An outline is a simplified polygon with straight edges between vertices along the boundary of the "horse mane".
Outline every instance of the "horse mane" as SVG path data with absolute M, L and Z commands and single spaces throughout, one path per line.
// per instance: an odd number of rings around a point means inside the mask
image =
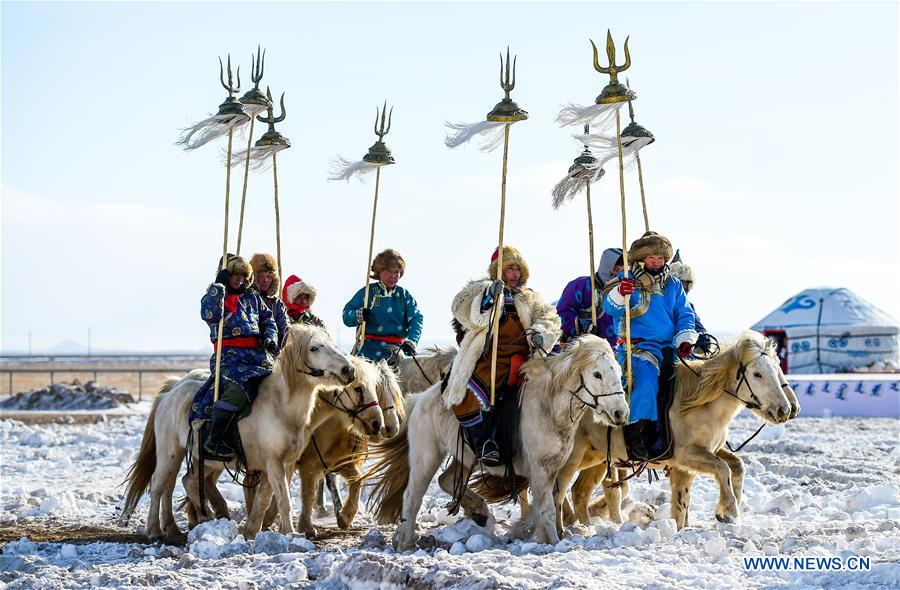
M 452 346 L 448 347 L 442 347 L 435 345 L 427 349 L 428 355 L 421 357 L 421 362 L 427 374 L 431 375 L 433 371 L 442 378 L 445 376 L 445 370 L 447 370 L 458 354 L 458 349 Z
M 683 365 L 676 366 L 676 395 L 681 401 L 681 411 L 686 411 L 709 404 L 719 398 L 734 378 L 740 365 L 750 363 L 756 357 L 762 354 L 775 358 L 774 344 L 760 333 L 747 330 L 738 339 L 724 344 L 719 354 L 708 360 L 689 361 L 690 368 Z M 694 371 L 700 374 L 699 378 Z
M 380 374 L 379 393 L 379 399 L 386 393 L 388 397 L 381 403 L 389 401 L 393 405 L 399 419 L 403 422 L 406 418 L 404 398 L 397 375 L 384 358 L 376 364 Z
M 613 352 L 608 342 L 604 339 L 590 335 L 585 335 L 570 341 L 562 353 L 542 358 L 533 358 L 523 364 L 522 368 L 530 379 L 541 376 L 546 369 L 552 376 L 550 386 L 554 392 L 586 370 L 594 366 L 599 358 L 606 355 L 612 356 Z
M 305 365 L 311 339 L 318 337 L 331 345 L 331 339 L 328 333 L 322 328 L 316 326 L 304 324 L 294 324 L 290 329 L 286 337 L 284 345 L 276 363 L 276 370 L 280 369 L 290 392 L 298 389 L 300 384 L 298 383 L 301 373 L 298 368 Z

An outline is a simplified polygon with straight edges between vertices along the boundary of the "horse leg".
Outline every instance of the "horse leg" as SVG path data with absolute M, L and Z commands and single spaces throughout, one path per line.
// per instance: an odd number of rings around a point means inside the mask
M 319 484 L 316 491 L 316 507 L 317 517 L 322 518 L 328 516 L 329 513 L 325 505 L 324 494 L 325 484 L 324 480 L 320 480 Z
M 230 519 L 230 515 L 226 501 L 218 488 L 217 483 L 222 471 L 216 470 L 207 474 L 205 481 L 205 491 L 210 504 L 213 510 L 214 518 L 219 519 L 223 518 Z
M 172 512 L 172 495 L 180 466 L 180 457 L 174 459 L 165 456 L 166 461 L 158 464 L 152 476 L 150 485 L 151 499 L 147 524 L 147 536 L 152 539 L 163 537 L 165 531 L 165 536 L 174 535 L 178 530 Z M 162 526 L 160 524 L 160 510 L 161 506 L 163 511 Z
M 743 481 L 745 473 L 745 468 L 742 460 L 735 454 L 724 448 L 716 451 L 716 455 L 727 463 L 731 471 L 732 479 L 732 490 L 738 507 L 740 506 L 742 498 Z
M 578 521 L 587 526 L 591 526 L 591 516 L 607 516 L 606 498 L 601 498 L 602 506 L 597 503 L 589 506 L 593 493 L 605 472 L 605 463 L 582 470 L 572 487 L 572 497 L 575 516 Z
M 490 516 L 490 511 L 484 499 L 467 487 L 463 491 L 461 502 L 466 517 L 470 518 L 479 526 L 485 526 Z M 442 490 L 453 497 L 456 491 L 453 484 L 457 481 L 468 481 L 471 470 L 464 467 L 462 463 L 455 459 L 450 466 L 439 476 L 438 483 Z
M 551 473 L 540 465 L 541 461 L 533 460 L 529 470 L 529 478 L 533 499 L 533 509 L 529 511 L 529 516 L 534 528 L 534 537 L 536 542 L 555 545 L 560 540 L 557 530 L 557 517 L 559 510 L 554 489 L 554 484 L 556 480 L 555 473 Z
M 434 432 L 424 432 L 412 422 L 407 434 L 409 442 L 409 476 L 407 486 L 404 491 L 401 523 L 397 528 L 393 537 L 393 545 L 397 551 L 412 550 L 416 548 L 417 536 L 415 530 L 417 517 L 424 496 L 430 482 L 441 463 L 443 456 Z M 432 440 L 427 442 L 419 440 L 428 437 Z
M 682 469 L 675 467 L 670 471 L 671 505 L 671 516 L 676 522 L 677 529 L 680 530 L 688 526 L 689 522 L 689 511 L 691 487 L 695 474 Z
M 563 504 L 567 504 L 567 491 L 571 482 L 578 470 L 579 462 L 570 460 L 566 462 L 557 474 L 554 501 L 557 508 L 556 522 L 557 534 L 561 537 L 563 533 L 564 518 L 563 513 Z
M 272 488 L 271 481 L 268 477 L 262 476 L 256 490 L 252 495 L 252 503 L 247 506 L 247 517 L 244 526 L 244 536 L 246 540 L 254 539 L 260 530 L 262 520 L 272 500 Z
M 291 519 L 292 507 L 287 480 L 285 465 L 278 459 L 273 458 L 268 461 L 266 466 L 267 476 L 278 506 L 280 517 L 280 532 L 285 535 L 295 532 Z
M 316 490 L 320 481 L 322 480 L 323 475 L 321 466 L 317 465 L 310 466 L 301 463 L 299 471 L 300 477 L 300 508 L 298 516 L 297 527 L 298 531 L 302 533 L 309 539 L 315 538 L 317 532 L 315 527 L 312 522 L 312 512 L 315 504 Z
M 182 478 L 182 484 L 187 494 L 188 500 L 194 506 L 196 521 L 193 526 L 209 520 L 212 518 L 208 511 L 204 517 L 204 508 L 206 504 L 206 497 L 201 505 L 199 487 L 199 477 L 206 477 L 207 471 L 202 474 L 199 473 L 199 465 L 196 465 L 193 473 L 186 473 Z
M 701 447 L 695 445 L 690 447 L 678 455 L 678 465 L 702 473 L 711 474 L 716 478 L 720 492 L 715 514 L 718 521 L 726 523 L 732 523 L 736 521 L 739 515 L 739 508 L 733 491 L 731 469 L 728 463 L 714 454 Z
M 359 509 L 359 502 L 362 485 L 357 479 L 361 474 L 360 470 L 362 461 L 349 465 L 340 470 L 340 474 L 344 479 L 350 482 L 348 486 L 348 493 L 337 520 L 338 528 L 345 529 L 349 528 Z
M 528 489 L 527 487 L 518 492 L 518 502 L 520 506 L 520 518 L 522 519 L 526 518 L 530 509 L 530 506 L 528 494 Z

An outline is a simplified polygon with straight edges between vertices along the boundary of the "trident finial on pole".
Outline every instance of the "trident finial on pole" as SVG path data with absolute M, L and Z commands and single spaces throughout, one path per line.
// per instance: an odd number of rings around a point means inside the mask
M 379 137 L 379 142 L 383 142 L 383 137 L 389 133 L 391 127 L 392 113 L 393 108 L 392 106 L 388 115 L 386 100 L 385 101 L 384 106 L 379 113 L 378 107 L 376 107 L 376 115 L 374 127 L 374 133 Z M 379 130 L 379 115 L 381 120 Z M 387 122 L 384 120 L 387 114 Z
M 267 116 L 258 115 L 257 118 L 260 122 L 267 123 L 269 127 L 269 131 L 274 131 L 274 124 L 281 122 L 285 119 L 286 113 L 284 103 L 284 93 L 281 94 L 280 103 L 281 114 L 277 117 L 274 116 L 274 103 L 271 92 L 269 87 L 267 87 L 266 95 L 270 105 L 267 111 Z
M 505 64 L 505 76 L 504 73 L 504 61 L 502 51 L 500 54 L 500 84 L 505 93 L 505 99 L 510 101 L 510 92 L 515 88 L 516 64 L 517 56 L 513 56 L 512 67 L 512 72 L 510 68 L 510 51 L 508 46 Z
M 251 79 L 254 84 L 254 89 L 258 89 L 260 81 L 263 79 L 264 71 L 265 49 L 260 54 L 260 44 L 258 46 L 254 65 L 254 57 L 251 53 Z
M 608 29 L 606 50 L 609 63 L 609 66 L 601 66 L 599 62 L 599 54 L 596 44 L 590 39 L 593 50 L 593 60 L 595 69 L 599 72 L 610 76 L 610 82 L 602 91 L 595 101 L 598 104 L 614 103 L 632 100 L 636 98 L 636 94 L 618 82 L 618 74 L 628 69 L 631 65 L 631 61 L 627 37 L 624 45 L 625 63 L 621 65 L 616 65 L 616 49 L 610 32 Z
M 237 86 L 233 86 L 233 79 L 232 68 L 230 58 L 230 54 L 228 54 L 227 61 L 227 71 L 228 83 L 226 84 L 224 77 L 223 62 L 219 56 L 220 68 L 220 81 L 222 85 L 229 93 L 230 98 L 240 90 L 240 65 L 237 69 Z

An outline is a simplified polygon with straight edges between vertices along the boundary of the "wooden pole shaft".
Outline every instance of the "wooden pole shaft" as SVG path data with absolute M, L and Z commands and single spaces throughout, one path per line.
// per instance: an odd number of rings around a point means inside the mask
M 501 202 L 498 247 L 497 270 L 497 279 L 503 281 L 503 253 L 504 237 L 505 215 L 508 153 L 510 128 L 511 124 L 507 123 L 504 127 L 504 147 L 502 165 L 501 190 Z M 491 406 L 495 405 L 497 359 L 499 328 L 504 302 L 504 295 L 502 292 L 494 302 L 494 308 L 492 348 L 490 398 Z
M 230 189 L 232 148 L 233 142 L 233 128 L 229 128 L 228 135 L 226 170 L 225 207 L 223 249 L 221 269 L 225 269 L 227 265 L 228 223 L 229 217 Z M 225 317 L 224 300 L 217 332 L 217 339 L 214 388 L 214 401 L 218 401 L 220 393 L 220 376 L 222 343 Z
M 588 226 L 590 270 L 589 272 L 591 291 L 590 295 L 591 299 L 591 318 L 593 326 L 597 327 L 597 315 L 595 274 L 594 243 L 592 215 L 591 192 L 591 184 L 589 179 L 586 183 L 586 193 Z
M 273 153 L 272 158 L 273 171 L 274 189 L 275 225 L 276 225 L 276 247 L 278 270 L 278 276 L 282 277 L 284 273 L 282 264 L 281 253 L 280 224 L 279 191 L 278 183 L 277 164 L 276 155 L 278 154 Z M 278 288 L 280 293 L 281 286 L 279 284 Z
M 255 120 L 255 116 L 251 116 L 248 137 L 244 171 L 241 203 L 239 221 L 239 225 L 236 250 L 236 254 L 240 256 L 241 248 L 245 206 L 248 184 L 249 168 L 254 126 Z
M 380 173 L 381 167 L 376 168 L 376 179 L 370 231 L 370 238 L 365 278 L 363 308 L 368 309 L 368 299 L 370 283 L 370 266 L 372 262 L 375 226 L 380 183 Z M 354 353 L 358 353 L 363 346 L 365 338 L 366 321 L 364 320 L 360 325 L 358 329 Z
M 648 209 L 647 208 L 641 162 L 639 154 L 639 151 L 635 151 L 635 155 L 637 166 L 640 191 L 643 210 L 643 214 L 645 229 L 645 231 L 649 231 Z
M 621 127 L 620 112 L 617 107 L 616 114 L 616 135 L 618 151 L 618 160 L 620 187 L 621 219 L 622 223 L 622 241 L 624 276 L 628 279 L 629 271 L 625 198 L 623 153 L 621 139 Z M 625 327 L 627 392 L 631 392 L 633 388 L 632 358 L 630 324 L 630 295 L 625 295 Z

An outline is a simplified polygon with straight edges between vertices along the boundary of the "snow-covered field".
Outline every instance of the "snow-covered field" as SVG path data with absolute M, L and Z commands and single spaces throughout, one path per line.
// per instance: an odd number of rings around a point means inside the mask
M 137 416 L 91 424 L 28 425 L 12 420 L 0 420 L 0 539 L 7 542 L 0 556 L 0 588 L 135 587 L 263 588 L 267 587 L 378 588 L 768 588 L 778 586 L 809 588 L 899 588 L 900 584 L 900 446 L 897 418 L 801 418 L 781 427 L 768 427 L 741 452 L 748 469 L 740 523 L 720 526 L 712 516 L 717 493 L 710 477 L 697 478 L 693 491 L 690 528 L 676 533 L 668 514 L 668 481 L 633 483 L 630 494 L 638 503 L 624 526 L 597 518 L 591 528 L 574 526 L 556 547 L 509 540 L 505 535 L 519 508 L 510 505 L 495 507 L 496 523 L 492 531 L 477 528 L 471 521 L 447 515 L 443 507 L 448 499 L 433 483 L 419 517 L 421 531 L 435 536 L 436 547 L 400 555 L 390 550 L 391 527 L 376 528 L 366 514 L 359 514 L 350 533 L 338 531 L 330 517 L 317 521 L 322 538 L 314 545 L 302 537 L 268 532 L 247 544 L 230 521 L 211 522 L 192 531 L 188 547 L 178 548 L 143 543 L 140 536 L 146 517 L 146 497 L 128 529 L 116 527 L 117 507 L 124 489 L 119 487 L 139 445 L 145 418 Z M 812 557 L 869 558 L 870 571 L 747 571 L 743 558 L 763 556 Z M 237 521 L 244 517 L 241 489 L 231 484 L 220 484 Z M 756 419 L 742 416 L 736 422 L 731 439 L 742 440 L 755 429 Z

